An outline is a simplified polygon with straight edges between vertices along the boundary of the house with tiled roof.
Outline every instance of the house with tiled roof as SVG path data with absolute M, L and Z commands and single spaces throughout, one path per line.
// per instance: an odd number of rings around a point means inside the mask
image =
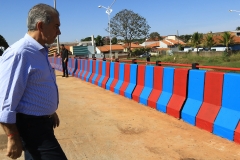
M 230 31 L 230 32 L 233 37 L 234 44 L 229 45 L 234 49 L 232 50 L 240 50 L 240 31 Z M 216 43 L 216 45 L 224 45 L 220 43 L 220 39 L 222 39 L 221 34 L 222 36 L 223 32 L 220 33 L 216 35 L 216 33 L 214 37 L 213 35 L 214 40 Z
M 186 43 L 184 42 L 175 35 L 168 35 L 170 36 L 166 36 L 161 42 L 160 40 L 160 46 L 157 48 L 169 48 L 174 51 L 179 51 L 178 46 L 181 45 L 185 45 Z
M 233 44 L 230 44 L 229 47 L 231 47 L 232 50 L 240 50 L 240 31 L 229 31 L 233 37 Z M 213 49 L 217 49 L 219 48 L 217 47 L 222 48 L 227 46 L 224 46 L 224 44 L 220 42 L 222 38 L 222 34 L 225 32 L 217 32 L 215 33 L 208 33 L 208 34 L 212 34 L 213 35 L 213 39 L 215 43 L 215 45 L 211 48 Z M 207 34 L 204 34 L 205 37 Z
M 140 46 L 147 47 L 152 44 L 157 43 L 155 42 L 160 42 L 158 41 L 149 41 L 147 40 L 141 44 L 140 45 Z
M 131 50 L 142 48 L 144 47 L 142 46 L 137 43 L 131 43 Z M 122 45 L 124 48 L 124 52 L 128 52 L 129 46 L 130 48 L 129 44 L 126 43 Z
M 232 33 L 234 36 L 233 41 L 234 39 L 234 44 L 231 45 L 232 50 L 240 50 L 240 31 L 235 33 L 232 32 Z
M 219 51 L 223 51 L 227 48 L 226 47 L 222 42 L 221 44 L 222 36 L 224 32 L 214 32 L 216 33 L 208 32 L 210 33 L 203 34 L 203 41 L 199 48 L 198 47 L 199 51 L 204 50 L 204 48 L 202 48 L 205 38 L 208 34 L 211 34 L 213 38 L 214 42 L 214 44 L 211 48 L 211 50 Z M 229 31 L 233 37 L 233 44 L 229 44 L 230 50 L 236 50 L 234 51 L 240 50 L 240 31 Z M 197 49 L 195 48 L 190 47 L 192 46 L 185 46 L 183 50 L 187 52 L 189 50 L 193 51 L 197 51 Z
M 57 46 L 52 46 L 50 47 L 49 47 L 48 51 L 49 49 L 49 56 L 52 56 L 57 54 Z M 72 45 L 64 45 L 65 47 L 69 52 L 69 54 L 72 54 L 73 53 L 73 49 Z M 61 53 L 61 47 L 59 47 L 60 51 Z
M 158 47 L 160 46 L 160 41 L 157 41 L 157 42 L 150 44 L 145 47 L 150 48 L 151 48 L 151 52 L 155 52 L 158 51 Z
M 147 45 L 147 47 L 152 48 L 159 47 L 160 45 L 160 41 L 153 43 L 149 45 Z
M 102 46 L 96 46 L 96 52 L 97 54 L 104 53 L 109 53 L 110 51 L 110 45 L 106 45 Z M 124 52 L 124 47 L 121 45 L 115 44 L 117 45 L 111 45 L 111 49 L 112 53 L 116 53 L 120 54 Z
M 151 41 L 154 42 L 147 45 L 145 46 L 152 49 L 150 50 L 152 51 L 161 51 L 165 50 L 164 51 L 168 50 L 179 51 L 178 46 L 181 45 L 185 45 L 185 43 L 180 39 L 176 36 L 174 35 L 168 35 L 170 36 L 165 36 L 164 35 L 163 40 L 157 41 Z

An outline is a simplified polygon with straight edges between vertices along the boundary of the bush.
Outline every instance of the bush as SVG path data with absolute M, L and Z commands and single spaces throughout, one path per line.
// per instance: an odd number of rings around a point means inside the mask
M 222 60 L 225 62 L 230 62 L 230 57 L 229 59 L 230 55 L 228 52 L 224 51 L 222 56 Z
M 230 55 L 225 54 L 227 53 L 223 53 L 222 56 L 216 55 L 217 56 L 211 55 L 206 57 L 204 56 L 198 56 L 190 54 L 183 54 L 181 55 L 177 53 L 172 56 L 160 54 L 159 56 L 153 56 L 151 57 L 151 61 L 153 62 L 158 60 L 162 62 L 175 63 L 186 64 L 199 63 L 200 65 L 211 66 L 217 66 L 232 67 L 236 68 L 236 67 L 240 68 L 240 52 Z M 145 58 L 141 58 L 144 59 L 145 61 Z M 175 61 L 174 59 L 175 56 Z
M 230 56 L 229 57 L 230 61 L 233 62 L 240 61 L 240 53 L 239 52 L 234 54 L 233 54 Z

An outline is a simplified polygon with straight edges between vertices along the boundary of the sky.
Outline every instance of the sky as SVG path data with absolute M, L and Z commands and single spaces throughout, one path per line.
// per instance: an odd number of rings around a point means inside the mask
M 240 26 L 240 12 L 229 12 L 230 9 L 240 11 L 240 0 L 116 0 L 112 7 L 112 13 L 110 14 L 110 18 L 114 17 L 119 12 L 124 9 L 130 10 L 145 18 L 149 26 L 151 27 L 149 33 L 158 32 L 161 36 L 174 35 L 178 35 L 193 34 L 194 32 L 205 33 L 212 31 L 213 32 L 232 31 L 236 29 L 236 27 Z M 60 43 L 67 42 L 72 42 L 79 41 L 84 38 L 94 35 L 94 37 L 101 36 L 108 36 L 106 29 L 108 26 L 108 16 L 106 13 L 104 8 L 97 8 L 100 5 L 107 7 L 111 5 L 114 0 L 56 0 L 56 5 L 57 9 L 60 13 L 60 17 L 61 27 L 60 25 L 61 34 L 59 37 Z M 0 35 L 2 35 L 10 45 L 22 38 L 27 32 L 27 28 L 26 21 L 28 12 L 33 5 L 40 3 L 44 3 L 53 6 L 54 4 L 54 0 L 0 0 Z

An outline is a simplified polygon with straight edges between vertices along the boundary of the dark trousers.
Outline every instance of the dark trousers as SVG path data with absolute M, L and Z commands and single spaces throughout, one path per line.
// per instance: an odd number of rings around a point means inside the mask
M 25 160 L 67 160 L 67 159 L 60 145 L 54 135 L 53 124 L 52 118 L 51 118 L 44 116 L 39 117 L 35 116 L 30 116 L 18 113 L 17 116 L 16 124 L 21 138 L 22 138 L 24 151 Z
M 67 64 L 69 62 L 65 61 L 67 62 L 62 61 L 62 65 L 63 73 L 64 76 L 68 76 L 68 73 Z

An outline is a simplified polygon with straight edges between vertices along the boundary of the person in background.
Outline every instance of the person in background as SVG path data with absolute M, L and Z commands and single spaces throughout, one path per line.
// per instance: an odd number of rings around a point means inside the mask
M 65 47 L 64 44 L 61 44 L 61 54 L 62 62 L 63 76 L 61 77 L 66 77 L 67 79 L 68 75 L 68 70 L 67 66 L 68 60 L 68 51 Z
M 148 52 L 147 55 L 146 60 L 146 64 L 147 66 L 150 61 L 150 58 L 151 56 Z
M 25 160 L 67 160 L 66 156 L 54 135 L 54 128 L 59 126 L 60 121 L 56 111 L 58 107 L 59 100 L 58 89 L 56 82 L 56 77 L 52 68 L 48 60 L 48 49 L 45 44 L 52 44 L 57 36 L 61 34 L 59 27 L 60 27 L 59 12 L 51 6 L 44 4 L 38 4 L 33 6 L 28 13 L 28 19 L 27 23 L 28 31 L 23 38 L 15 43 L 6 50 L 0 60 L 0 121 L 1 125 L 5 132 L 8 138 L 6 156 L 15 159 L 19 158 L 24 150 Z

